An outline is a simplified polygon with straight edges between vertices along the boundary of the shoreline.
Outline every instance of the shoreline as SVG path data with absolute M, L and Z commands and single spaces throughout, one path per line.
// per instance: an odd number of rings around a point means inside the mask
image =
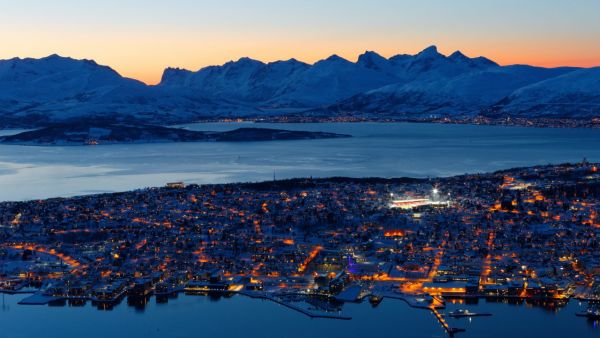
M 523 127 L 528 128 L 585 129 L 600 129 L 600 118 L 584 119 L 554 118 L 523 118 L 517 117 L 493 118 L 482 116 L 478 116 L 463 118 L 440 117 L 436 118 L 401 118 L 387 117 L 343 116 L 324 116 L 292 115 L 265 115 L 230 117 L 208 117 L 185 122 L 179 121 L 160 124 L 139 121 L 138 124 L 150 124 L 171 127 L 200 123 L 246 123 L 301 124 L 342 123 L 390 123 L 439 124 L 485 126 Z M 54 123 L 33 126 L 29 125 L 10 125 L 6 127 L 0 127 L 0 132 L 13 130 L 26 131 L 34 130 L 46 127 Z
M 154 294 L 167 303 L 169 294 L 197 294 L 228 298 L 236 294 L 269 300 L 310 317 L 348 320 L 355 316 L 343 311 L 343 304 L 368 301 L 375 307 L 385 298 L 402 300 L 412 307 L 430 311 L 450 336 L 464 330 L 448 320 L 444 310 L 447 300 L 517 302 L 552 308 L 565 307 L 573 299 L 592 299 L 596 293 L 590 284 L 596 274 L 573 262 L 595 260 L 592 252 L 580 252 L 576 240 L 596 234 L 600 225 L 595 218 L 595 206 L 600 195 L 600 163 L 580 163 L 513 168 L 489 173 L 430 179 L 402 178 L 349 178 L 295 179 L 246 183 L 191 185 L 175 182 L 164 187 L 75 198 L 0 204 L 7 236 L 0 248 L 6 258 L 4 287 L 16 291 L 25 286 L 34 286 L 40 290 L 17 304 L 63 306 L 72 302 L 80 306 L 91 300 L 93 306 L 101 303 L 110 308 L 118 306 L 127 294 L 127 305 L 143 309 Z M 536 249 L 549 238 L 555 238 L 553 261 L 546 262 L 547 253 Z M 537 236 L 530 246 L 521 241 L 532 233 Z M 573 220 L 571 210 L 590 217 Z M 547 267 L 561 265 L 562 274 L 554 273 Z
M 313 116 L 291 115 L 280 115 L 278 116 L 264 116 L 229 118 L 210 118 L 198 120 L 190 123 L 243 123 L 243 122 L 283 124 L 287 123 L 294 124 L 313 123 L 311 124 L 328 123 L 406 123 L 425 124 L 429 123 L 436 124 L 487 126 L 521 127 L 532 128 L 581 129 L 595 129 L 600 128 L 600 118 L 588 119 L 537 118 L 533 119 L 521 118 L 489 118 L 481 116 L 462 119 L 454 119 L 446 117 L 434 118 L 376 118 L 356 116 L 333 116 L 329 117 Z M 187 123 L 175 124 L 180 125 Z
M 574 166 L 579 163 L 574 162 L 565 162 L 561 163 L 553 163 L 530 166 L 521 166 L 487 172 L 473 172 L 455 175 L 428 177 L 382 177 L 362 176 L 358 177 L 342 176 L 314 177 L 299 177 L 285 178 L 273 180 L 251 181 L 243 181 L 224 183 L 204 183 L 200 184 L 194 183 L 185 184 L 187 189 L 189 187 L 230 187 L 255 189 L 260 190 L 287 187 L 293 185 L 296 187 L 307 185 L 329 183 L 342 183 L 355 184 L 359 183 L 388 184 L 412 184 L 432 182 L 440 180 L 456 179 L 463 177 L 482 175 L 494 175 L 527 169 L 558 167 L 563 166 Z M 79 199 L 100 196 L 104 196 L 124 194 L 136 192 L 148 192 L 152 190 L 172 189 L 165 185 L 160 186 L 148 186 L 139 188 L 120 191 L 102 192 L 75 195 L 57 196 L 45 198 L 22 200 L 0 200 L 0 204 L 11 203 L 29 203 L 39 201 Z

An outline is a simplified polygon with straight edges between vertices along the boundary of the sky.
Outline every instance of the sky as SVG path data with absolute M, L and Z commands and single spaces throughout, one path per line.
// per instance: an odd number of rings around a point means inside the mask
M 194 70 L 246 56 L 266 62 L 294 58 L 311 63 L 335 53 L 353 61 L 366 50 L 373 50 L 386 57 L 402 53 L 414 54 L 430 45 L 437 45 L 441 53 L 449 54 L 458 49 L 470 56 L 486 56 L 501 64 L 530 64 L 542 66 L 600 66 L 600 0 L 195 0 L 0 0 L 0 60 L 15 57 L 41 57 L 56 53 L 65 56 L 90 59 L 112 67 L 121 74 L 151 84 L 158 83 L 165 67 L 178 67 Z

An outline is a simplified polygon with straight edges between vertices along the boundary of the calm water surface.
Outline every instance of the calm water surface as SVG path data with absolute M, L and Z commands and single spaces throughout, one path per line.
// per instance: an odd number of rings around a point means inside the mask
M 137 337 L 152 338 L 156 337 L 291 338 L 302 338 L 325 337 L 332 338 L 363 337 L 447 337 L 443 330 L 432 314 L 425 310 L 411 308 L 401 301 L 386 299 L 374 309 L 368 303 L 356 304 L 346 304 L 343 309 L 344 314 L 352 316 L 352 320 L 311 319 L 301 314 L 271 302 L 238 296 L 216 301 L 204 296 L 182 296 L 165 304 L 156 304 L 154 297 L 143 310 L 128 306 L 125 301 L 110 311 L 97 310 L 88 303 L 83 307 L 70 307 L 28 306 L 16 304 L 24 295 L 3 295 L 0 313 L 0 336 L 8 338 L 35 337 L 63 338 L 88 337 Z M 476 305 L 449 305 L 447 311 L 459 308 L 482 312 L 491 312 L 494 316 L 469 319 L 448 319 L 452 326 L 466 328 L 466 332 L 457 336 L 468 338 L 537 337 L 561 338 L 566 337 L 598 337 L 600 330 L 596 324 L 573 314 L 586 308 L 573 300 L 566 307 L 555 310 L 520 305 L 480 302 Z
M 353 138 L 337 139 L 259 142 L 229 143 L 181 143 L 55 147 L 0 145 L 0 200 L 20 200 L 128 190 L 152 186 L 159 186 L 171 181 L 184 181 L 188 183 L 218 183 L 267 180 L 275 178 L 345 176 L 372 176 L 391 177 L 404 176 L 425 177 L 489 171 L 529 165 L 578 161 L 585 157 L 592 161 L 600 161 L 600 129 L 548 129 L 489 126 L 393 123 L 257 124 L 244 123 L 205 123 L 185 125 L 191 130 L 225 130 L 251 126 L 314 131 L 324 131 L 351 134 Z

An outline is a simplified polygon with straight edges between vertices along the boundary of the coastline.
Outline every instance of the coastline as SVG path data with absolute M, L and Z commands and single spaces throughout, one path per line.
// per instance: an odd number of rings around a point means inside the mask
M 529 118 L 515 117 L 495 118 L 479 115 L 475 116 L 454 118 L 450 117 L 421 118 L 399 117 L 371 117 L 360 114 L 352 115 L 329 116 L 286 114 L 278 115 L 257 115 L 233 117 L 229 116 L 225 117 L 214 116 L 187 121 L 168 122 L 160 125 L 170 127 L 198 123 L 239 123 L 244 122 L 281 124 L 285 123 L 294 124 L 343 123 L 408 123 L 423 124 L 427 123 L 438 124 L 472 125 L 540 128 L 575 129 L 579 128 L 590 129 L 600 128 L 600 117 L 587 119 L 553 118 Z M 12 124 L 5 126 L 0 126 L 0 133 L 8 131 L 29 131 L 43 128 L 54 123 L 48 123 L 39 125 Z M 140 120 L 137 124 L 149 124 Z M 129 123 L 136 123 L 134 120 Z
M 269 300 L 310 317 L 349 320 L 355 317 L 342 311 L 344 304 L 368 300 L 375 307 L 385 298 L 402 300 L 412 307 L 430 311 L 448 334 L 463 332 L 462 326 L 448 319 L 446 302 L 488 299 L 530 304 L 551 308 L 566 307 L 571 299 L 596 300 L 594 291 L 585 287 L 594 275 L 583 276 L 576 259 L 592 259 L 591 253 L 579 252 L 574 244 L 580 238 L 593 234 L 600 225 L 593 216 L 576 221 L 565 205 L 571 206 L 582 215 L 592 215 L 600 190 L 600 163 L 584 162 L 514 168 L 487 173 L 458 175 L 445 178 L 354 178 L 342 177 L 289 179 L 247 183 L 191 185 L 175 182 L 163 187 L 79 197 L 0 203 L 0 211 L 7 238 L 0 246 L 11 265 L 1 281 L 9 293 L 34 285 L 39 291 L 18 304 L 62 306 L 73 303 L 82 306 L 89 301 L 100 309 L 116 306 L 126 297 L 128 305 L 143 309 L 154 294 L 158 302 L 168 302 L 168 296 L 180 293 L 227 297 L 237 294 Z M 519 241 L 532 233 L 541 236 L 532 244 L 541 245 L 545 239 L 556 234 L 554 248 L 558 254 L 551 263 L 572 268 L 548 278 L 546 254 Z M 584 200 L 578 198 L 580 192 L 588 193 Z M 400 257 L 411 258 L 407 263 L 399 261 Z M 104 250 L 89 250 L 93 246 L 101 246 Z M 522 267 L 512 268 L 518 262 Z
M 284 123 L 297 124 L 310 123 L 314 124 L 323 123 L 362 123 L 366 122 L 371 123 L 407 123 L 424 124 L 428 123 L 437 124 L 472 125 L 541 128 L 578 129 L 577 128 L 593 129 L 600 128 L 600 118 L 590 119 L 556 119 L 552 118 L 542 119 L 510 118 L 488 118 L 480 116 L 469 118 L 462 118 L 454 119 L 446 117 L 440 118 L 376 118 L 356 116 L 347 116 L 333 117 L 282 115 L 277 116 L 261 116 L 232 118 L 228 117 L 224 118 L 208 118 L 194 121 L 189 123 L 239 123 L 243 122 L 264 123 Z M 174 125 L 181 125 L 180 122 Z

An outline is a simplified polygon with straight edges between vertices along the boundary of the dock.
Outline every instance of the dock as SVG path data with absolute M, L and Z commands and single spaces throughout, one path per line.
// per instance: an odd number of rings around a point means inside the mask
M 436 297 L 432 297 L 430 302 L 419 301 L 418 297 L 413 295 L 395 292 L 388 291 L 382 293 L 381 296 L 385 298 L 397 299 L 405 301 L 411 307 L 423 309 L 431 311 L 447 333 L 450 337 L 454 337 L 455 333 L 464 332 L 467 330 L 460 328 L 454 328 L 449 326 L 444 317 L 438 310 L 445 308 L 445 303 L 441 300 Z
M 450 327 L 441 313 L 434 307 L 433 307 L 429 309 L 434 315 L 438 321 L 439 322 L 450 337 L 454 337 L 455 334 L 460 332 L 464 332 L 467 330 L 460 328 L 456 328 Z
M 240 291 L 237 293 L 251 298 L 262 299 L 268 300 L 286 307 L 301 313 L 312 318 L 338 319 L 339 320 L 351 320 L 353 317 L 321 312 L 316 312 L 308 310 L 277 298 L 264 293 L 244 291 Z

